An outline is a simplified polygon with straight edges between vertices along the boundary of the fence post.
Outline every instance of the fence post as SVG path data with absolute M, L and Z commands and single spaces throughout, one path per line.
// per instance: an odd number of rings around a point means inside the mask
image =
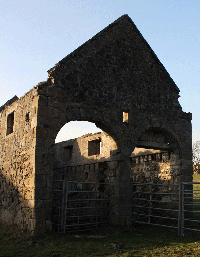
M 137 187 L 137 184 L 134 184 L 133 189 L 133 195 L 132 210 L 132 219 L 133 221 L 138 219 L 135 217 L 137 217 L 135 213 L 136 211 L 136 206 L 135 208 L 136 204 L 136 199 L 137 195 L 136 194 L 138 185 Z M 133 214 L 134 212 L 134 216 Z
M 66 191 L 66 182 L 67 181 L 63 180 L 63 184 L 62 195 L 62 199 L 61 214 L 61 231 L 64 232 L 65 232 L 65 203 L 66 199 L 65 201 Z
M 184 184 L 181 182 L 180 181 L 179 188 L 179 209 L 178 224 L 178 235 L 180 236 L 184 236 Z
M 71 189 L 71 185 L 70 182 L 69 182 L 65 180 L 65 187 L 64 202 L 64 209 L 63 216 L 64 220 L 63 224 L 64 228 L 64 232 L 65 234 L 66 226 L 66 222 L 67 214 L 66 216 L 68 204 L 68 191 L 72 190 Z
M 184 199 L 185 195 L 183 194 L 185 193 L 184 190 L 185 192 L 184 183 L 180 183 L 182 184 L 182 191 L 181 195 L 182 201 L 182 216 L 181 231 L 181 236 L 184 236 L 184 215 L 185 217 L 184 210 Z
M 181 232 L 182 234 L 182 184 L 180 181 L 179 186 L 179 205 L 178 220 L 178 236 L 182 236 Z
M 149 216 L 148 223 L 152 222 L 151 221 L 151 214 L 152 204 L 152 200 L 151 202 L 152 198 L 152 184 L 150 184 L 150 192 L 149 193 L 150 195 L 149 199 L 150 197 L 149 208 Z

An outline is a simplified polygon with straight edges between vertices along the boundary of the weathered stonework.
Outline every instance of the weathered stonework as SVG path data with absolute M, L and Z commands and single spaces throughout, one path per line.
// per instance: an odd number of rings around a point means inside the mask
M 95 134 L 88 134 L 78 138 L 58 143 L 54 145 L 54 179 L 56 180 L 63 179 L 86 182 L 86 181 L 97 182 L 103 181 L 107 183 L 110 182 L 112 162 L 110 164 L 110 159 L 113 152 L 117 150 L 117 147 L 114 141 L 108 134 L 102 133 L 97 133 Z M 144 183 L 177 184 L 180 182 L 180 171 L 181 169 L 179 155 L 171 151 L 148 149 L 136 147 L 130 156 L 130 165 L 131 171 L 130 176 L 134 182 Z M 93 142 L 99 139 L 99 144 L 100 150 L 99 154 L 94 154 L 90 156 L 88 148 L 89 142 Z
M 133 181 L 142 183 L 146 183 L 171 184 L 178 184 L 180 181 L 180 162 L 179 158 L 176 154 L 172 153 L 164 152 L 159 153 L 146 155 L 140 155 L 142 156 L 132 158 L 131 167 L 131 175 L 133 179 Z
M 67 166 L 74 166 L 100 162 L 110 161 L 110 152 L 113 151 L 117 150 L 117 146 L 115 142 L 108 134 L 104 133 L 97 133 L 95 134 L 88 134 L 83 136 L 76 139 L 73 139 L 59 143 L 55 144 L 54 149 L 54 168 L 57 168 Z M 99 140 L 100 153 L 96 154 L 88 155 L 88 142 L 92 142 L 96 141 Z
M 136 146 L 171 151 L 178 157 L 180 164 L 179 181 L 192 181 L 192 151 L 191 128 L 191 114 L 183 112 L 178 100 L 179 96 L 179 90 L 157 57 L 129 17 L 124 15 L 62 60 L 48 72 L 50 78 L 45 82 L 40 84 L 21 98 L 12 100 L 0 109 L 0 149 L 1 187 L 0 218 L 8 222 L 15 223 L 35 233 L 40 233 L 51 227 L 52 189 L 54 150 L 55 139 L 62 126 L 71 121 L 89 121 L 94 123 L 105 132 L 114 140 L 117 147 L 110 155 L 110 182 L 115 189 L 111 199 L 111 205 L 113 209 L 113 223 L 121 225 L 131 223 L 132 176 L 130 166 L 130 157 Z
M 32 230 L 34 229 L 35 209 L 35 160 L 36 134 L 37 119 L 38 103 L 38 96 L 37 89 L 33 89 L 20 99 L 14 98 L 15 101 L 11 101 L 1 108 L 0 117 L 0 179 L 0 215 L 1 219 L 7 222 L 17 224 L 25 229 Z M 7 135 L 7 117 L 14 112 L 13 132 Z

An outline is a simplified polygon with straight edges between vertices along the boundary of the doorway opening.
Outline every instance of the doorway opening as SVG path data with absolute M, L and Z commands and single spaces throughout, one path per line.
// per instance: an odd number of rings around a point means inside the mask
M 144 132 L 138 139 L 136 147 L 131 155 L 131 176 L 134 182 L 145 183 L 151 183 L 178 184 L 180 181 L 180 171 L 181 167 L 180 162 L 180 153 L 179 146 L 175 138 L 168 132 L 164 130 L 155 129 L 151 129 Z
M 61 129 L 56 138 L 56 143 L 54 146 L 53 154 L 54 158 L 53 165 L 53 203 L 52 222 L 55 229 L 63 233 L 68 232 L 77 232 L 86 230 L 96 228 L 101 224 L 108 222 L 109 212 L 110 212 L 109 201 L 111 193 L 110 180 L 111 175 L 110 162 L 110 157 L 112 152 L 117 149 L 117 145 L 114 139 L 107 133 L 96 127 L 94 123 L 79 121 L 74 121 L 68 123 Z

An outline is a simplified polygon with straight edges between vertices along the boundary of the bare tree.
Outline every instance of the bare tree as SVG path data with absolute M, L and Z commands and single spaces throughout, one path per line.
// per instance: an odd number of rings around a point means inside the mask
M 196 141 L 193 145 L 193 172 L 196 173 L 200 173 L 200 141 Z

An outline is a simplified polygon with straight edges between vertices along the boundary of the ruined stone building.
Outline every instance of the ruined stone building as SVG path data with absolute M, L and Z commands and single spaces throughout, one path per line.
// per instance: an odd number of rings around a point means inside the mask
M 49 78 L 46 82 L 40 83 L 21 98 L 14 97 L 0 108 L 0 219 L 11 224 L 16 224 L 30 232 L 35 233 L 41 232 L 51 228 L 51 224 L 53 179 L 60 176 L 60 179 L 87 181 L 105 181 L 111 184 L 114 189 L 110 198 L 110 206 L 112 214 L 111 223 L 120 225 L 131 224 L 132 192 L 132 181 L 166 181 L 173 183 L 192 180 L 192 153 L 191 114 L 183 112 L 178 100 L 179 96 L 179 89 L 157 57 L 129 17 L 125 14 L 59 62 L 53 68 L 48 71 Z M 104 133 L 87 136 L 55 145 L 55 139 L 62 126 L 71 121 L 87 121 L 95 123 Z M 63 173 L 58 173 L 59 167 L 70 167 Z

